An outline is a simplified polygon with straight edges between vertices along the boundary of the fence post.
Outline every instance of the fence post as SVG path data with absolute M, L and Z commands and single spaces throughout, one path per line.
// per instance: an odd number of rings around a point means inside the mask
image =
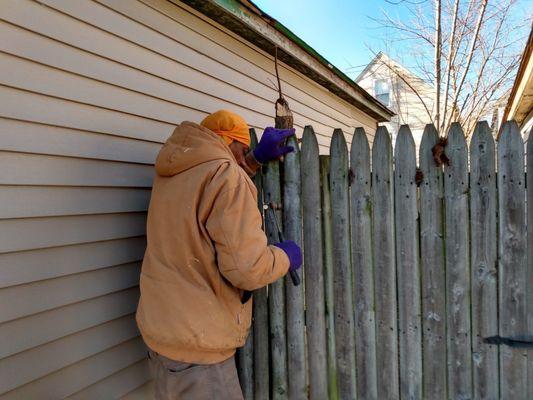
M 333 134 L 331 145 L 331 153 L 330 174 L 333 238 L 333 275 L 335 294 L 335 300 L 334 305 L 336 353 L 338 380 L 338 388 L 341 399 L 356 399 L 354 319 L 352 288 L 352 278 L 350 248 L 348 181 L 348 160 L 347 145 L 343 133 L 340 129 L 336 129 Z
M 436 166 L 432 154 L 432 150 L 439 140 L 438 134 L 434 125 L 426 125 L 422 138 L 420 149 L 420 168 L 423 175 L 423 180 L 420 187 L 420 236 L 421 258 L 422 291 L 423 357 L 423 399 L 447 400 L 446 363 L 446 314 L 445 293 L 444 236 L 443 180 L 442 167 Z
M 416 175 L 416 150 L 412 133 L 407 125 L 402 125 L 399 130 L 395 147 L 395 167 L 394 180 L 396 249 L 398 298 L 398 306 L 400 366 L 400 398 L 405 399 L 422 399 L 422 367 L 420 286 L 418 217 Z
M 499 201 L 499 258 L 500 318 L 499 323 L 500 335 L 505 337 L 522 336 L 526 334 L 527 327 L 525 298 L 526 294 L 526 241 L 524 159 L 524 147 L 517 123 L 513 121 L 504 123 L 498 145 L 498 179 Z M 527 350 L 519 348 L 515 349 L 505 345 L 500 345 L 501 398 L 518 400 L 526 399 L 527 375 Z
M 378 127 L 372 149 L 372 159 L 373 237 L 375 301 L 376 319 L 376 366 L 378 374 L 378 399 L 399 399 L 398 358 L 397 335 L 397 304 L 394 232 L 393 165 L 392 148 L 389 133 L 385 127 Z
M 527 144 L 527 148 L 526 152 L 527 156 L 527 285 L 528 289 L 527 294 L 527 313 L 528 331 L 530 335 L 533 335 L 533 248 L 533 127 L 529 133 Z M 527 371 L 528 375 L 527 380 L 528 384 L 527 395 L 527 399 L 533 399 L 533 349 L 529 349 L 527 353 L 527 363 L 528 361 Z
M 448 358 L 448 395 L 452 398 L 472 398 L 472 388 L 470 310 L 469 240 L 469 228 L 467 222 L 469 218 L 467 145 L 462 129 L 458 123 L 453 123 L 448 133 L 448 143 L 446 147 L 446 152 L 451 161 L 450 165 L 444 168 L 445 211 L 446 281 L 447 305 L 447 336 Z
M 268 286 L 268 296 L 270 323 L 271 386 L 272 398 L 275 400 L 287 399 L 288 390 L 287 387 L 287 355 L 285 305 L 285 298 L 284 293 L 285 279 L 281 279 Z M 271 161 L 265 166 L 266 170 L 263 182 L 264 199 L 266 204 L 281 204 L 280 167 L 278 161 Z M 279 242 L 277 227 L 272 218 L 265 217 L 265 224 L 269 244 Z M 281 213 L 278 209 L 276 212 L 277 221 L 281 221 Z
M 306 265 L 298 271 L 302 283 L 298 286 L 294 286 L 290 281 L 286 282 L 287 340 L 288 354 L 288 399 L 307 399 L 307 375 L 305 343 L 304 298 L 304 278 L 306 269 Z M 293 146 L 295 150 L 285 156 L 283 179 L 283 206 L 284 229 L 286 240 L 292 240 L 302 247 L 302 221 L 301 196 L 300 153 L 296 137 L 292 136 L 287 141 L 287 145 Z
M 357 371 L 357 392 L 362 398 L 377 399 L 376 353 L 375 330 L 374 293 L 373 261 L 372 256 L 372 213 L 371 192 L 370 151 L 367 137 L 363 128 L 356 128 L 352 140 L 350 158 L 351 172 L 353 176 L 353 181 L 350 186 L 351 215 L 351 240 L 354 289 L 355 333 L 356 361 Z
M 328 399 L 328 386 L 327 361 L 324 276 L 324 263 L 322 225 L 322 212 L 320 190 L 320 177 L 319 150 L 316 137 L 311 126 L 306 126 L 304 130 L 301 149 L 301 166 L 303 221 L 304 241 L 305 287 L 307 342 L 307 355 L 309 374 L 309 399 L 314 400 Z
M 327 347 L 328 383 L 329 400 L 336 400 L 339 398 L 337 381 L 337 370 L 335 340 L 334 311 L 333 255 L 333 238 L 331 221 L 332 217 L 330 182 L 329 176 L 330 164 L 330 156 L 319 156 L 320 162 L 320 166 L 322 197 L 322 208 L 324 259 L 325 294 Z
M 253 348 L 254 336 L 254 331 L 253 327 L 254 323 L 253 321 L 245 345 L 237 350 L 237 362 L 239 379 L 245 400 L 253 400 L 254 396 L 253 378 L 254 360 Z M 259 173 L 254 177 L 254 181 L 258 195 L 258 206 L 261 213 L 262 211 L 261 173 Z M 257 137 L 254 129 L 250 129 L 251 147 L 254 148 L 257 143 Z M 257 297 L 257 291 L 253 294 Z M 255 309 L 253 314 L 255 315 Z
M 498 335 L 497 284 L 497 265 L 496 200 L 495 147 L 494 140 L 488 123 L 484 121 L 477 124 L 470 144 L 470 210 L 471 250 L 472 308 L 472 332 L 473 378 L 474 398 L 484 399 L 497 396 L 499 392 L 498 353 L 497 346 L 483 343 L 483 338 Z

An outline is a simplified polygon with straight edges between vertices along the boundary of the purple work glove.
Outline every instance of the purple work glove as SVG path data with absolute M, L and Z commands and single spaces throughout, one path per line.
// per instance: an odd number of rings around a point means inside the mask
M 300 247 L 296 243 L 292 241 L 284 241 L 273 245 L 283 250 L 287 255 L 290 261 L 290 265 L 289 272 L 296 270 L 300 268 L 302 264 L 302 255 Z
M 272 160 L 274 160 L 294 150 L 293 146 L 282 146 L 284 140 L 290 136 L 295 134 L 295 129 L 276 129 L 272 127 L 266 127 L 260 140 L 253 152 L 255 159 L 262 164 Z

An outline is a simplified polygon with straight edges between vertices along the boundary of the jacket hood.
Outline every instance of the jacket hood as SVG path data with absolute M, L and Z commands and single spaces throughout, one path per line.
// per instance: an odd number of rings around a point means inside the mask
M 155 167 L 157 174 L 164 177 L 170 177 L 203 163 L 219 159 L 223 160 L 236 161 L 228 146 L 225 144 L 222 138 L 210 130 L 195 123 L 186 121 L 177 126 L 171 136 L 166 142 L 160 151 L 157 157 Z

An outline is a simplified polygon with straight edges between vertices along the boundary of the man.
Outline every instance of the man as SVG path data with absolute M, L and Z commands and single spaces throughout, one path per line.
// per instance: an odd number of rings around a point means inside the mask
M 180 124 L 162 148 L 156 160 L 156 172 L 148 215 L 147 230 L 147 246 L 141 273 L 141 296 L 137 313 L 137 322 L 154 367 L 156 399 L 243 399 L 233 358 L 236 348 L 244 345 L 251 322 L 252 302 L 243 298 L 244 291 L 252 291 L 273 282 L 301 265 L 302 257 L 299 247 L 293 242 L 288 241 L 268 246 L 257 204 L 257 192 L 246 171 L 251 174 L 264 162 L 281 157 L 294 149 L 281 144 L 295 131 L 267 128 L 253 153 L 248 154 L 250 139 L 247 123 L 237 114 L 222 110 L 207 117 L 200 125 L 190 122 Z

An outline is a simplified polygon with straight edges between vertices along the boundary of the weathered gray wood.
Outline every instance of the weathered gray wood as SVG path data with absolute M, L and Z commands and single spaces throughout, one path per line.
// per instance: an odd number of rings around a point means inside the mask
M 527 317 L 528 327 L 527 332 L 532 335 L 533 331 L 533 127 L 529 134 L 527 142 L 527 200 L 527 244 L 528 248 L 527 259 L 527 287 L 528 289 L 526 293 L 527 299 Z M 528 392 L 527 399 L 533 399 L 533 349 L 529 349 L 527 358 L 528 360 Z
M 238 349 L 237 356 L 237 363 L 239 379 L 245 400 L 253 400 L 254 396 L 254 384 L 253 380 L 254 360 L 253 348 L 254 336 L 253 322 L 245 344 L 242 348 Z M 261 178 L 260 170 L 253 179 L 258 193 L 258 208 L 262 213 L 262 201 Z M 252 150 L 257 145 L 257 136 L 254 129 L 250 129 L 251 146 Z
M 306 322 L 307 334 L 307 356 L 309 375 L 309 399 L 314 400 L 328 399 L 327 349 L 326 340 L 325 298 L 324 285 L 324 261 L 322 225 L 322 209 L 321 205 L 319 151 L 317 140 L 312 128 L 308 126 L 304 129 L 301 152 L 301 175 L 302 193 L 304 253 L 305 281 Z
M 402 125 L 399 130 L 395 146 L 395 171 L 394 176 L 395 196 L 395 217 L 397 278 L 398 296 L 398 316 L 400 368 L 400 398 L 405 399 L 422 399 L 422 370 L 421 315 L 418 227 L 417 188 L 415 180 L 416 172 L 416 149 L 412 134 L 407 125 Z
M 366 134 L 363 128 L 356 128 L 352 139 L 350 159 L 351 170 L 353 174 L 353 181 L 350 186 L 350 205 L 351 237 L 354 295 L 356 360 L 357 372 L 357 392 L 362 399 L 377 399 L 376 351 L 375 334 L 374 287 L 372 248 L 372 214 L 371 191 L 370 150 Z
M 378 394 L 378 399 L 399 399 L 399 384 L 397 330 L 396 272 L 395 259 L 394 226 L 393 220 L 394 216 L 392 149 L 390 137 L 385 127 L 378 127 L 372 149 L 372 203 L 374 271 L 375 310 L 376 316 L 376 359 Z
M 331 147 L 330 179 L 332 212 L 333 254 L 334 306 L 336 353 L 339 395 L 341 399 L 354 399 L 356 395 L 354 321 L 352 285 L 352 277 L 350 249 L 350 241 L 348 183 L 348 153 L 343 131 L 336 129 L 333 134 Z
M 498 145 L 499 250 L 499 287 L 500 291 L 499 314 L 499 323 L 500 335 L 506 337 L 521 336 L 525 334 L 527 329 L 525 296 L 526 290 L 526 233 L 524 155 L 524 147 L 518 126 L 515 121 L 504 123 Z M 523 349 L 514 349 L 508 346 L 500 345 L 501 398 L 518 400 L 526 399 L 527 377 L 527 352 Z
M 253 338 L 253 398 L 256 400 L 269 400 L 270 381 L 269 350 L 269 325 L 267 287 L 254 291 L 253 297 L 253 326 L 252 330 Z M 263 214 L 263 175 L 260 169 L 254 177 L 254 182 L 258 192 L 258 207 Z M 251 128 L 251 138 L 254 143 L 258 140 L 255 130 Z M 265 225 L 263 220 L 263 228 Z
M 298 286 L 294 286 L 289 278 L 286 283 L 287 340 L 288 352 L 288 399 L 307 399 L 307 374 L 305 340 L 304 299 L 304 283 L 305 266 L 298 271 L 302 283 Z M 287 144 L 294 147 L 295 151 L 285 156 L 283 181 L 284 231 L 286 239 L 291 240 L 302 246 L 302 219 L 300 161 L 300 153 L 296 137 L 294 136 L 287 140 Z
M 286 329 L 285 296 L 285 279 L 280 279 L 268 286 L 268 294 L 270 330 L 271 380 L 270 386 L 272 399 L 276 400 L 287 399 L 288 394 L 287 375 L 287 352 Z M 278 160 L 267 163 L 263 184 L 264 198 L 265 204 L 281 204 L 280 167 Z M 273 219 L 273 213 L 268 216 L 265 213 L 265 222 L 267 237 L 270 244 L 276 243 L 280 241 L 278 234 L 276 223 Z M 276 213 L 277 220 L 279 225 L 281 219 L 281 213 L 278 209 Z
M 439 140 L 437 131 L 433 125 L 426 125 L 420 147 L 420 167 L 423 177 L 420 187 L 420 235 L 422 290 L 423 342 L 423 399 L 429 399 L 442 400 L 447 399 L 446 364 L 446 315 L 445 292 L 444 237 L 443 179 L 442 168 L 435 165 L 432 150 Z
M 453 123 L 448 133 L 448 143 L 446 147 L 446 153 L 452 162 L 444 170 L 445 218 L 446 283 L 447 305 L 447 338 L 448 360 L 448 397 L 456 399 L 466 399 L 472 397 L 471 335 L 470 322 L 470 283 L 469 260 L 469 229 L 467 221 L 469 217 L 467 147 L 463 131 L 458 123 Z
M 470 145 L 470 220 L 471 242 L 472 326 L 472 347 L 474 399 L 497 399 L 499 391 L 498 356 L 498 350 L 497 346 L 484 343 L 482 338 L 498 335 L 497 284 L 496 188 L 495 159 L 495 146 L 493 137 L 488 123 L 484 121 L 477 124 Z
M 324 249 L 324 269 L 325 291 L 326 328 L 327 342 L 327 360 L 328 392 L 330 400 L 336 400 L 339 398 L 337 381 L 337 370 L 335 340 L 334 305 L 333 256 L 333 237 L 331 221 L 332 216 L 331 201 L 331 195 L 329 174 L 330 166 L 330 156 L 319 156 L 320 160 L 321 188 L 322 192 L 322 211 L 323 231 L 324 239 L 323 243 Z

